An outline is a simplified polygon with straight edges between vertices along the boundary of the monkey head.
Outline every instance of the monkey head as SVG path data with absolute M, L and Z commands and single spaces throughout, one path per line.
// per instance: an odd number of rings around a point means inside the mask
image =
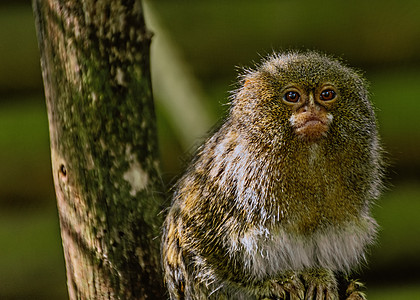
M 327 56 L 313 52 L 302 53 L 293 52 L 288 54 L 270 56 L 255 70 L 249 70 L 243 75 L 240 87 L 233 97 L 231 112 L 231 118 L 247 131 L 266 138 L 268 142 L 297 140 L 312 143 L 326 138 L 331 139 L 341 138 L 343 143 L 347 136 L 360 136 L 365 132 L 367 136 L 372 136 L 371 132 L 376 130 L 373 110 L 368 99 L 367 84 L 357 72 L 338 61 Z

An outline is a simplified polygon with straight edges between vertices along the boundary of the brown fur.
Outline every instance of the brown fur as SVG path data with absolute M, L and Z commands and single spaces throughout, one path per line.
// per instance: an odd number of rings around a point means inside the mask
M 248 71 L 241 79 L 242 85 L 233 96 L 229 115 L 220 129 L 201 146 L 187 171 L 177 184 L 172 205 L 163 228 L 162 256 L 166 282 L 171 299 L 261 299 L 265 297 L 283 299 L 287 294 L 300 300 L 305 293 L 307 298 L 317 295 L 326 299 L 338 299 L 335 272 L 348 272 L 363 259 L 366 246 L 373 242 L 377 225 L 370 215 L 370 205 L 380 194 L 382 169 L 381 152 L 374 112 L 368 97 L 366 83 L 358 73 L 334 59 L 314 52 L 300 53 L 291 52 L 268 57 L 256 70 Z M 320 93 L 329 87 L 337 93 L 332 101 L 321 101 Z M 300 102 L 292 103 L 283 99 L 289 89 L 300 94 Z

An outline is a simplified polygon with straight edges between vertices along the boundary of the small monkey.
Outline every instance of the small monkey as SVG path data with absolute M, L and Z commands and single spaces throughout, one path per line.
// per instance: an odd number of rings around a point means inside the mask
M 364 259 L 366 247 L 375 239 L 377 224 L 370 214 L 370 205 L 380 194 L 383 165 L 381 155 L 381 148 L 374 111 L 370 102 L 366 83 L 359 73 L 327 55 L 309 51 L 274 54 L 265 59 L 255 70 L 249 70 L 241 77 L 239 89 L 232 95 L 230 112 L 223 124 L 200 148 L 186 172 L 176 185 L 172 204 L 163 228 L 162 255 L 165 280 L 171 299 L 340 299 L 337 276 L 346 275 Z M 348 299 L 366 299 L 357 282 L 352 282 L 341 297 Z

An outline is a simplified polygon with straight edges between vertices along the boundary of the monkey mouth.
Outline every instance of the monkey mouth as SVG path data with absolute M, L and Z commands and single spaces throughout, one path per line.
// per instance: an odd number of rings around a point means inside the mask
M 293 124 L 295 129 L 296 134 L 297 134 L 302 137 L 306 138 L 310 140 L 315 140 L 325 136 L 328 129 L 328 125 L 327 121 L 320 118 L 316 116 L 309 116 L 306 118 L 304 118 Z
M 316 117 L 311 117 L 300 126 L 302 129 L 302 127 L 311 126 L 317 126 L 319 124 L 324 124 L 325 126 L 325 122 L 324 122 L 320 119 Z

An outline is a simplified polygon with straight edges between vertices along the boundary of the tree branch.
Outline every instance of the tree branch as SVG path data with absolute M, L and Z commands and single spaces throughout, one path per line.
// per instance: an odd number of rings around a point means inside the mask
M 140 1 L 107 0 L 100 1 L 88 0 L 33 0 L 50 130 L 53 172 L 67 272 L 70 299 L 162 299 L 164 294 L 159 263 L 159 232 L 162 221 L 161 215 L 162 187 L 158 172 L 158 158 L 155 115 L 151 89 L 149 61 L 149 48 L 151 35 L 145 27 L 142 7 Z

